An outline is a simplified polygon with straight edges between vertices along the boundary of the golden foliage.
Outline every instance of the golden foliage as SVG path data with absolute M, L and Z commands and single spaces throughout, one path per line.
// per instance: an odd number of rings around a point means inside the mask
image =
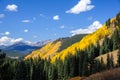
M 103 27 L 102 27 L 95 32 L 84 37 L 83 38 L 81 41 L 77 42 L 65 49 L 60 52 L 57 52 L 59 48 L 61 45 L 61 41 L 57 41 L 55 44 L 55 42 L 51 42 L 46 45 L 40 49 L 33 51 L 32 53 L 25 57 L 25 59 L 34 58 L 39 56 L 40 57 L 43 59 L 46 59 L 51 58 L 52 63 L 53 62 L 56 61 L 57 58 L 61 58 L 59 59 L 64 60 L 67 55 L 70 54 L 74 55 L 76 50 L 81 49 L 79 50 L 83 50 L 85 49 L 89 46 L 91 45 L 89 44 L 96 44 L 96 42 L 102 39 L 106 36 L 108 36 L 112 32 L 110 28 L 107 28 L 107 26 L 103 25 Z
M 56 55 L 52 58 L 52 62 L 53 62 L 58 58 L 62 59 L 63 61 L 67 55 L 70 54 L 74 55 L 77 48 L 78 49 L 83 50 L 89 46 L 91 44 L 96 44 L 96 42 L 103 38 L 111 33 L 111 31 L 108 27 L 107 29 L 107 26 L 103 25 L 103 27 L 102 27 L 95 32 L 84 37 L 83 38 L 81 41 L 76 43 L 71 46 L 70 46 L 66 49 L 65 49 L 59 53 L 56 54 L 58 55 Z
M 25 57 L 25 59 L 33 58 L 33 59 L 37 57 L 42 57 L 40 58 L 45 59 L 46 57 L 46 59 L 50 57 L 50 58 L 55 55 L 56 52 L 59 48 L 61 44 L 61 41 L 59 41 L 55 43 L 53 42 L 51 42 L 46 45 L 40 49 L 36 50 L 35 49 L 32 53 Z

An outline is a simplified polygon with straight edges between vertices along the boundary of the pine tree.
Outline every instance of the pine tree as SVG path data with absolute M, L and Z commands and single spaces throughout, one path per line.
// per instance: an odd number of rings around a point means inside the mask
M 106 22 L 107 29 L 109 26 L 110 28 L 110 17 Z
M 113 68 L 114 68 L 114 59 L 112 54 L 111 53 L 110 63 L 110 67 Z
M 26 65 L 24 61 L 20 61 L 22 62 L 19 62 L 16 74 L 16 79 L 19 80 L 28 80 L 27 74 L 27 70 L 26 72 L 27 69 Z
M 69 61 L 68 63 L 67 57 L 64 61 L 64 66 L 63 71 L 64 79 L 67 79 L 69 76 L 70 70 L 69 65 Z
M 100 64 L 100 71 L 102 71 L 106 69 L 106 67 L 103 60 L 103 57 L 101 57 Z
M 88 71 L 89 73 L 88 68 L 88 54 L 87 53 L 83 53 L 83 58 L 84 56 L 83 60 L 82 71 L 82 76 L 88 76 L 89 75 Z
M 59 59 L 58 58 L 56 62 L 58 75 L 58 80 L 60 80 L 64 77 L 63 73 L 64 75 L 63 71 L 64 73 L 63 67 L 64 69 L 63 64 L 63 62 Z M 69 71 L 69 67 L 68 70 Z M 69 73 L 70 72 L 68 72 L 68 73 Z
M 120 50 L 119 48 L 118 55 L 117 55 L 118 57 L 117 60 L 118 58 L 117 62 L 117 66 L 120 67 Z
M 120 46 L 120 34 L 119 30 L 116 29 L 113 34 L 112 36 L 113 46 L 113 50 L 115 50 L 119 48 Z
M 107 54 L 107 61 L 106 59 L 107 63 L 107 69 L 110 69 L 111 67 L 110 62 L 111 64 L 110 60 L 111 62 L 110 57 L 110 56 L 111 55 Z
M 120 13 L 118 13 L 116 17 L 117 23 L 117 24 L 120 28 Z

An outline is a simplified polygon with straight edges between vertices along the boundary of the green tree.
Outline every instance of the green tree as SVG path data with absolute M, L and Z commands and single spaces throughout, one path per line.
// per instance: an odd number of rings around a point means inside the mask
M 27 74 L 28 76 L 26 69 L 27 71 L 27 69 L 26 65 L 24 61 L 20 61 L 18 64 L 16 75 L 16 79 L 19 80 L 28 80 Z
M 106 59 L 107 63 L 107 69 L 110 69 L 111 67 L 110 63 L 111 59 L 110 61 L 110 56 L 111 55 L 107 54 L 107 61 Z
M 106 22 L 107 29 L 109 26 L 110 28 L 110 17 Z
M 116 29 L 113 34 L 112 36 L 113 46 L 113 50 L 115 50 L 119 48 L 120 46 L 120 30 Z
M 117 66 L 120 67 L 120 49 L 119 49 L 118 53 L 117 57 L 118 55 L 117 62 Z

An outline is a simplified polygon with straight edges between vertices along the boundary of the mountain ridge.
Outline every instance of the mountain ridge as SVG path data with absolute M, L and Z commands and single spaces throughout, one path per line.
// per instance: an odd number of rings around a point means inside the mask
M 2 45 L 1 44 L 0 49 L 4 50 L 7 54 L 7 56 L 17 56 L 22 57 L 29 53 L 33 50 L 37 49 L 43 46 L 52 40 L 46 40 L 44 41 L 34 43 L 26 42 L 18 42 L 11 45 L 5 46 L 6 45 Z

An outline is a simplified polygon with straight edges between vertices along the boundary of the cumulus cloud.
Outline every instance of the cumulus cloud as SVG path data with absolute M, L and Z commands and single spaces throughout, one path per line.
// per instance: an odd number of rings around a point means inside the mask
M 65 12 L 68 13 L 79 14 L 79 13 L 91 10 L 92 9 L 96 6 L 92 5 L 91 4 L 91 0 L 80 0 L 74 7 L 67 11 Z
M 18 11 L 17 8 L 18 10 L 18 6 L 14 4 L 11 4 L 6 6 L 6 10 L 11 11 Z
M 0 14 L 0 19 L 5 17 L 5 14 Z
M 19 38 L 15 39 L 9 38 L 11 39 L 11 43 L 15 43 L 23 41 L 23 38 Z
M 59 18 L 60 20 L 59 15 L 55 15 L 54 17 L 53 15 L 53 20 L 59 20 Z
M 7 31 L 3 33 L 0 33 L 0 35 L 5 36 L 10 35 L 10 32 Z
M 0 38 L 0 45 L 5 45 L 5 46 L 14 44 L 15 43 L 23 41 L 23 38 L 18 38 L 16 39 L 5 36 L 4 36 Z
M 28 23 L 32 21 L 29 20 L 22 20 L 23 23 Z
M 6 31 L 8 32 L 5 32 L 5 35 L 10 35 L 10 32 Z
M 83 29 L 82 28 L 75 30 L 74 30 L 69 33 L 72 33 L 72 36 L 79 34 L 87 34 L 95 32 L 95 31 L 101 27 L 102 27 L 102 25 L 99 21 L 95 21 L 89 26 L 87 27 L 89 28 Z
M 30 30 L 26 29 L 25 28 L 24 32 L 28 32 Z

